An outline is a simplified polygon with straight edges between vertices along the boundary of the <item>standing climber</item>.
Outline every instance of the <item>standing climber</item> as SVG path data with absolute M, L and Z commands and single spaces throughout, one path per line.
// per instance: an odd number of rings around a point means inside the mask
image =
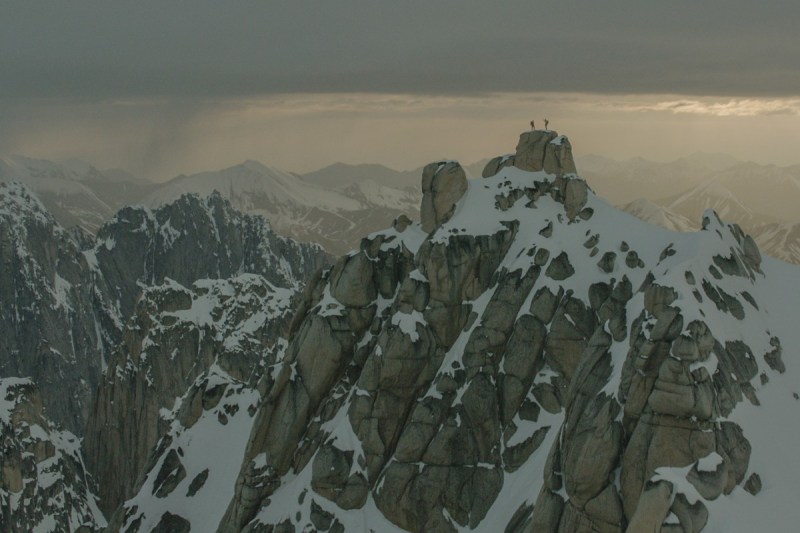
M 545 126 L 545 130 L 548 130 L 549 120 L 545 118 L 544 121 Z
M 533 120 L 532 119 L 530 123 L 532 131 L 535 130 L 535 121 Z

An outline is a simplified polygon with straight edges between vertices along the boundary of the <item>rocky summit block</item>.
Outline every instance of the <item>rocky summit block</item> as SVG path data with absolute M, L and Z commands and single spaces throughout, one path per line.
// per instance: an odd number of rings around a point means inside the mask
M 535 130 L 521 133 L 515 153 L 495 157 L 486 164 L 482 173 L 482 177 L 486 178 L 494 176 L 504 168 L 513 166 L 522 170 L 534 172 L 544 171 L 545 173 L 559 176 L 564 174 L 577 173 L 576 166 L 573 158 L 571 145 L 568 138 L 551 130 Z
M 542 171 L 549 174 L 558 175 L 577 172 L 573 158 L 571 145 L 567 137 L 550 130 L 534 130 L 521 133 L 514 157 L 514 166 L 520 169 L 533 172 Z

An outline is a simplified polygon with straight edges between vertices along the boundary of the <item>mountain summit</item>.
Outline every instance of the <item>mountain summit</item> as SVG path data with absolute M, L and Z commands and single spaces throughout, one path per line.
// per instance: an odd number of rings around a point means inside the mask
M 480 180 L 468 180 L 457 161 L 434 162 L 423 170 L 422 224 L 400 217 L 391 228 L 372 234 L 309 283 L 283 340 L 266 358 L 266 366 L 246 380 L 215 364 L 170 410 L 163 409 L 165 433 L 145 462 L 130 495 L 110 520 L 114 531 L 372 531 L 641 532 L 754 531 L 772 511 L 774 530 L 790 530 L 800 519 L 796 502 L 800 472 L 791 449 L 774 443 L 799 437 L 796 301 L 800 301 L 800 269 L 762 256 L 752 238 L 708 210 L 697 233 L 678 233 L 647 224 L 602 201 L 575 172 L 568 138 L 549 131 L 523 132 L 514 154 L 491 159 Z M 171 319 L 153 330 L 164 336 L 143 346 L 170 346 Z M 169 353 L 153 348 L 146 367 L 157 370 Z M 224 462 L 215 451 L 229 443 Z

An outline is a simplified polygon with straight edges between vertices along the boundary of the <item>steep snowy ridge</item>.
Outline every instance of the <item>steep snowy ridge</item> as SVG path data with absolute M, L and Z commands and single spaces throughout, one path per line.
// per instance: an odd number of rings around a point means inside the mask
M 79 439 L 73 434 L 59 429 L 44 417 L 42 403 L 35 386 L 30 380 L 18 378 L 1 378 L 0 383 L 0 437 L 2 441 L 2 474 L 0 478 L 0 530 L 11 532 L 34 531 L 38 532 L 73 531 L 95 531 L 107 524 L 98 508 L 91 490 L 92 483 L 85 469 L 81 455 Z

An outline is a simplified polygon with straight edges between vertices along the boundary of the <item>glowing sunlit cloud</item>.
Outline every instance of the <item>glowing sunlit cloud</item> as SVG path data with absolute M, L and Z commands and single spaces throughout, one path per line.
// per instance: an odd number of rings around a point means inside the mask
M 675 114 L 687 114 L 721 116 L 736 116 L 741 117 L 771 115 L 800 115 L 800 99 L 732 99 L 725 102 L 706 101 L 686 99 L 662 101 L 648 104 L 622 105 L 618 109 L 636 112 L 667 112 Z

